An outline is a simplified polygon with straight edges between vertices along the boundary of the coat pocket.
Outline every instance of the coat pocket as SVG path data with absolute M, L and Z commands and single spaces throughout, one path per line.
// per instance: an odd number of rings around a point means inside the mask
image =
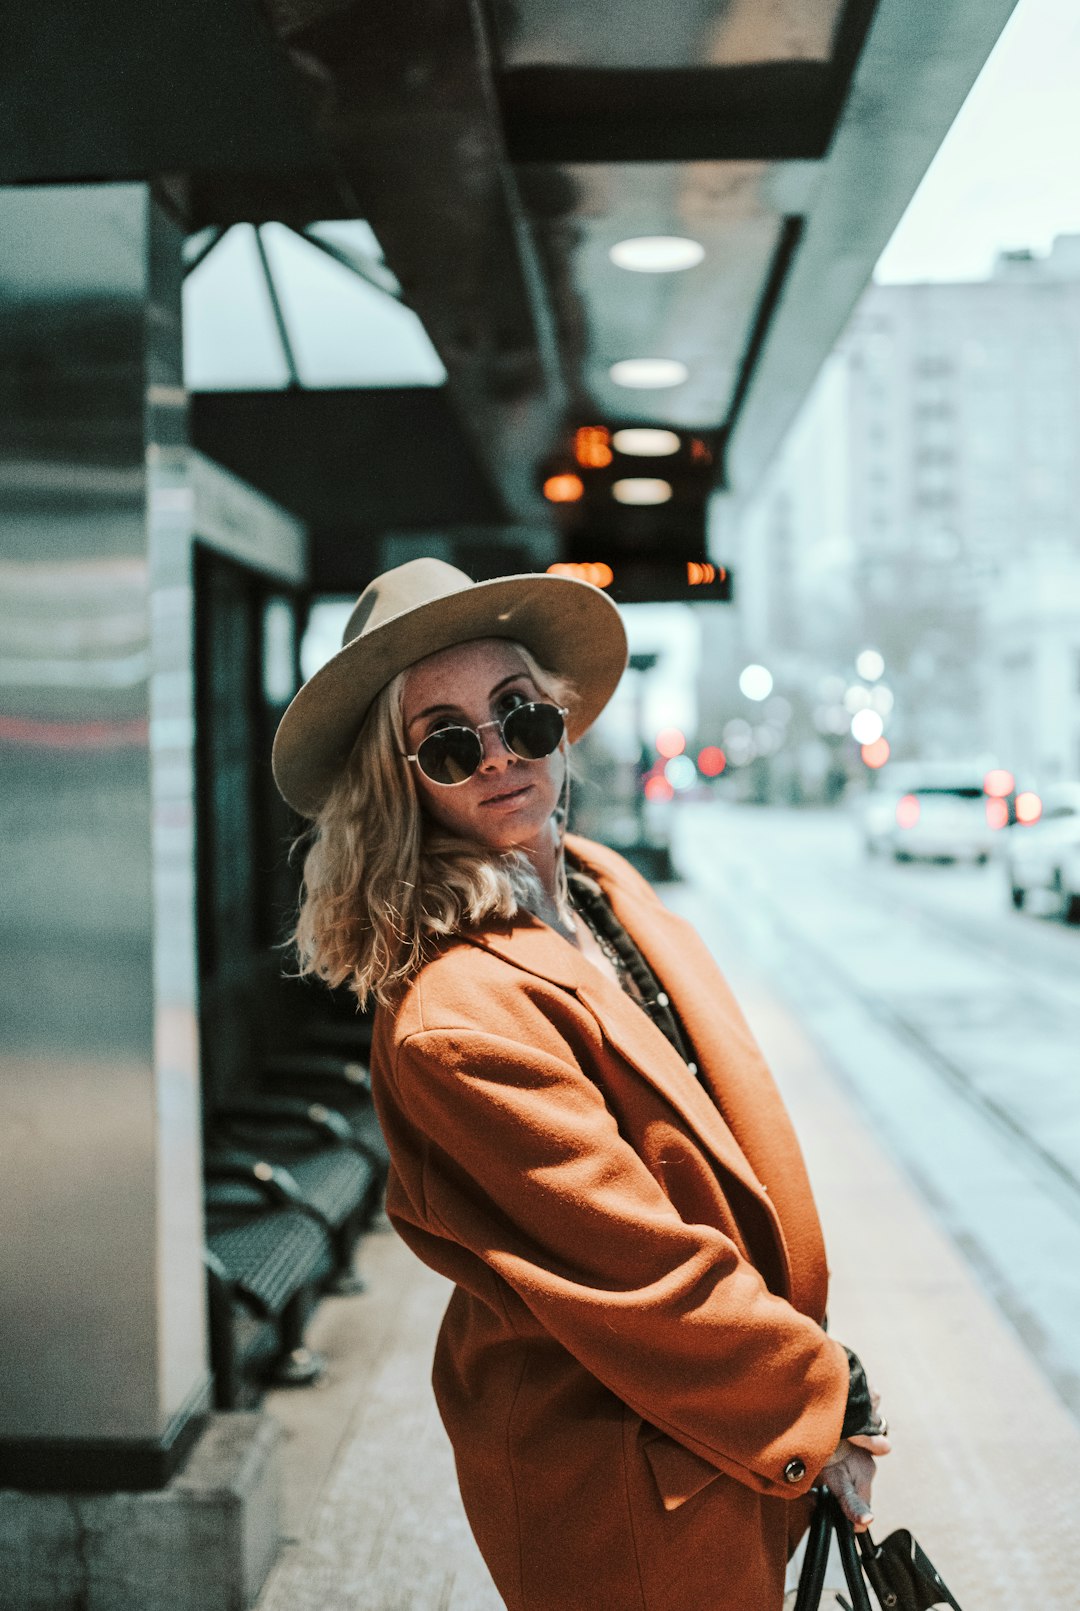
M 642 1429 L 639 1438 L 640 1445 L 651 1470 L 665 1510 L 675 1510 L 698 1494 L 721 1474 L 716 1467 L 661 1431 L 646 1424 Z

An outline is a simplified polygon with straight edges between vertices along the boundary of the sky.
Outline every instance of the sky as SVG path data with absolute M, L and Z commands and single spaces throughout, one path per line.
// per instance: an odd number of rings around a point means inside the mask
M 874 277 L 882 283 L 986 278 L 1000 249 L 1028 247 L 1043 255 L 1057 234 L 1080 232 L 1080 5 L 1077 0 L 1019 0 L 1013 14 L 877 266 Z

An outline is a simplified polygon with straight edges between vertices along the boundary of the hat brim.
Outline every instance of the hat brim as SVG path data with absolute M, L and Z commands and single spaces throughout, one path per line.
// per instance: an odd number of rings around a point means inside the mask
M 399 673 L 429 655 L 464 642 L 491 637 L 519 640 L 544 666 L 572 683 L 567 720 L 568 739 L 574 743 L 591 725 L 614 693 L 627 663 L 627 636 L 617 606 L 601 590 L 581 580 L 544 574 L 524 574 L 478 583 L 411 608 L 348 643 L 302 686 L 281 719 L 273 747 L 273 771 L 277 786 L 288 803 L 304 816 L 316 816 L 345 765 L 375 696 Z

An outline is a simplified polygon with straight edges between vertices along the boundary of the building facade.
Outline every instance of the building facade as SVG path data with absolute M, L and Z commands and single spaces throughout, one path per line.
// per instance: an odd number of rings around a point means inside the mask
M 737 521 L 747 630 L 762 657 L 796 656 L 822 675 L 847 677 L 860 646 L 880 650 L 895 703 L 885 729 L 897 755 L 994 754 L 1004 764 L 1033 779 L 1080 775 L 1080 673 L 1080 599 L 1074 579 L 1080 562 L 1080 236 L 1059 237 L 1048 256 L 1007 252 L 984 283 L 870 286 L 785 444 Z M 1027 666 L 1040 688 L 1038 700 L 1021 694 Z

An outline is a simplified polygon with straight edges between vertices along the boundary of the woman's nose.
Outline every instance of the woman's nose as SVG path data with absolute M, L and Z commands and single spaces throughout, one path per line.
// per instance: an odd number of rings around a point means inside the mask
M 501 730 L 501 725 L 497 720 L 481 724 L 476 730 L 482 745 L 482 755 L 481 768 L 488 769 L 503 764 L 508 758 L 513 759 L 513 753 L 505 743 Z

